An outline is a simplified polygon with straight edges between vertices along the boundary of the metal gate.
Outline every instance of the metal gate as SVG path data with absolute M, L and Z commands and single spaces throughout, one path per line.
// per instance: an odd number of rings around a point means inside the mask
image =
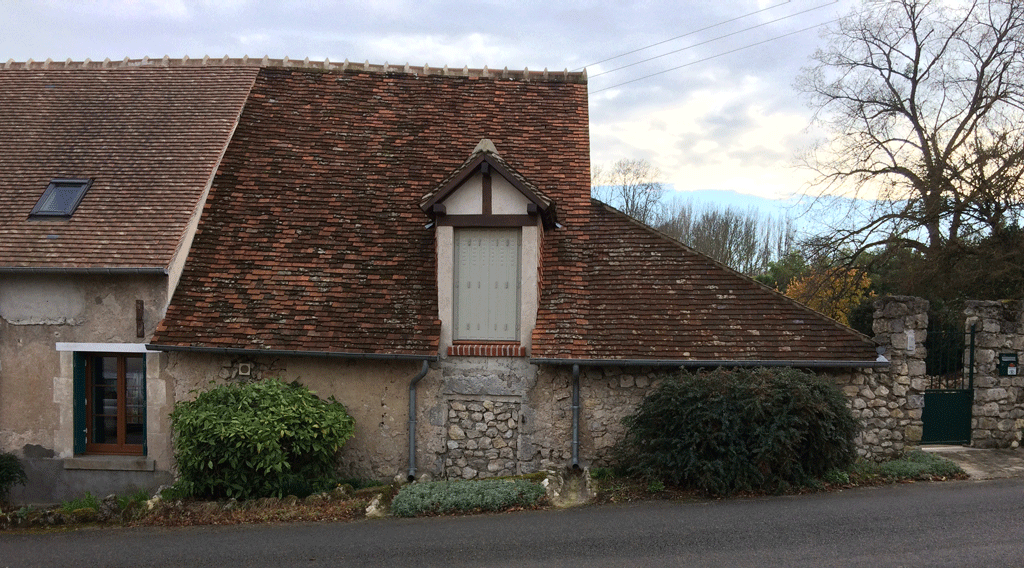
M 969 343 L 961 326 L 929 327 L 925 343 L 926 351 L 926 373 L 930 381 L 930 387 L 925 391 L 922 417 L 923 425 L 922 444 L 969 444 L 971 440 L 971 424 L 974 395 L 974 372 L 975 328 L 972 324 L 969 334 Z

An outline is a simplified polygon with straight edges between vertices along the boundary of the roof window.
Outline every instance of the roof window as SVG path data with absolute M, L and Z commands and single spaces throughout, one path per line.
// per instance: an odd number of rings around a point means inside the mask
M 92 179 L 52 179 L 37 203 L 30 213 L 30 218 L 70 218 L 78 206 L 92 183 Z

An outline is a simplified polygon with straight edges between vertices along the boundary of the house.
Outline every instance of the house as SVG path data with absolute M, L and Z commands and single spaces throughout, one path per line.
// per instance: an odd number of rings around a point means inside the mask
M 356 419 L 356 434 L 343 451 L 343 468 L 354 475 L 384 478 L 429 475 L 466 479 L 533 471 L 544 467 L 601 463 L 621 429 L 618 421 L 643 398 L 659 370 L 725 365 L 794 365 L 856 375 L 879 366 L 873 341 L 802 306 L 590 198 L 586 73 L 402 67 L 280 61 L 166 60 L 8 64 L 0 69 L 0 89 L 17 103 L 0 108 L 0 446 L 22 455 L 31 466 L 32 496 L 57 496 L 88 488 L 101 492 L 128 484 L 150 487 L 169 478 L 173 470 L 168 413 L 174 403 L 215 382 L 279 377 L 302 382 L 323 396 L 335 395 Z M 77 208 L 39 216 L 54 191 L 80 198 Z M 82 182 L 78 195 L 62 184 Z

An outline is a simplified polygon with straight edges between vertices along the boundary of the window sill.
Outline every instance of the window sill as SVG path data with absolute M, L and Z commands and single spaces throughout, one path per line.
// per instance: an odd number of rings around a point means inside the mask
M 106 456 L 95 455 L 91 456 L 78 456 L 64 460 L 64 470 L 95 470 L 118 471 L 139 471 L 150 472 L 155 471 L 155 460 L 143 457 L 133 456 Z
M 526 357 L 527 355 L 525 347 L 517 343 L 478 343 L 458 342 L 447 348 L 447 355 L 452 356 L 497 357 Z

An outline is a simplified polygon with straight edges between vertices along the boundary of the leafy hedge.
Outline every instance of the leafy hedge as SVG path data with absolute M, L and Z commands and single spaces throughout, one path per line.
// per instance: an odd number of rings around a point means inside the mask
M 175 436 L 175 454 L 179 476 L 177 486 L 187 494 L 197 497 L 225 497 L 250 498 L 287 495 L 295 486 L 303 486 L 333 473 L 337 451 L 354 433 L 354 422 L 343 405 L 332 398 L 325 401 L 295 382 L 287 384 L 275 379 L 245 384 L 219 386 L 199 394 L 195 400 L 177 403 L 171 415 Z
M 623 420 L 627 433 L 614 450 L 618 467 L 627 474 L 661 480 L 715 494 L 727 494 L 739 490 L 775 491 L 810 482 L 832 470 L 849 468 L 856 456 L 854 438 L 858 426 L 847 407 L 846 398 L 833 383 L 809 373 L 789 368 L 720 369 L 709 372 L 683 373 L 677 378 L 668 378 L 644 400 L 635 413 Z
M 7 504 L 11 488 L 12 490 L 15 485 L 24 485 L 27 480 L 27 476 L 19 459 L 13 454 L 6 452 L 0 452 L 0 506 Z
M 498 511 L 518 506 L 535 506 L 545 495 L 545 489 L 539 485 L 526 480 L 443 481 L 411 484 L 403 487 L 391 502 L 391 514 L 404 517 L 434 514 L 446 514 L 460 512 L 485 512 Z

